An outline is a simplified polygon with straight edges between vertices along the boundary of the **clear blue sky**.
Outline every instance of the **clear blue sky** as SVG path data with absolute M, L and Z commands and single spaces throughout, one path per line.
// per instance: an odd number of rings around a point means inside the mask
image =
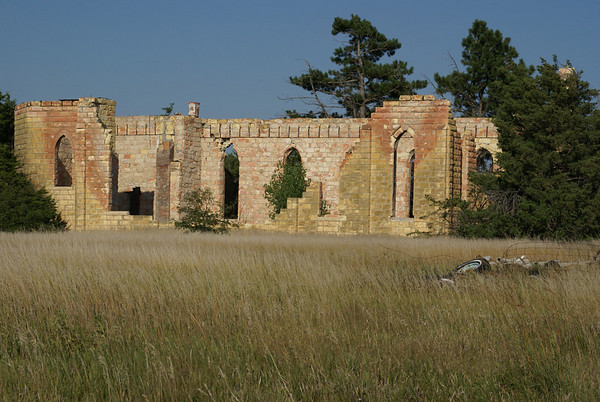
M 117 100 L 117 115 L 159 115 L 163 107 L 174 101 L 176 112 L 187 113 L 187 101 L 199 101 L 201 118 L 235 118 L 244 117 L 271 118 L 283 115 L 286 108 L 302 109 L 302 105 L 286 103 L 277 98 L 299 95 L 303 92 L 287 83 L 288 76 L 302 73 L 305 67 L 302 59 L 308 59 L 316 68 L 327 69 L 331 67 L 329 58 L 339 43 L 331 34 L 331 23 L 336 16 L 347 18 L 354 13 L 370 21 L 389 38 L 398 38 L 403 45 L 395 57 L 408 62 L 414 69 L 412 80 L 450 71 L 448 52 L 460 60 L 461 43 L 474 19 L 484 19 L 491 28 L 500 30 L 511 42 L 528 64 L 538 64 L 541 57 L 551 60 L 553 54 L 558 55 L 560 61 L 570 60 L 592 87 L 600 89 L 600 2 L 596 0 L 507 0 L 503 1 L 439 0 L 303 1 L 231 0 L 227 1 L 89 0 L 2 0 L 0 7 L 0 91 L 9 92 L 18 102 L 98 96 Z M 429 87 L 420 93 L 434 93 Z

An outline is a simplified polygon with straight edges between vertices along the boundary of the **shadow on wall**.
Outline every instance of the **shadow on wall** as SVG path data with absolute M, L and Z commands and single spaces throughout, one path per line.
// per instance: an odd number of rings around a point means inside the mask
M 153 215 L 154 197 L 154 191 L 142 192 L 139 187 L 135 187 L 130 191 L 117 193 L 117 194 L 113 203 L 113 210 L 118 211 L 127 211 L 132 215 Z

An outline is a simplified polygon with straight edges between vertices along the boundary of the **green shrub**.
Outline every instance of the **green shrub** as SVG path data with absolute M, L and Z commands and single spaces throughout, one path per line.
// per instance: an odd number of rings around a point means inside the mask
M 182 205 L 177 209 L 182 219 L 175 222 L 175 227 L 193 232 L 203 232 L 228 233 L 233 224 L 223 217 L 222 208 L 218 208 L 216 200 L 214 198 L 210 189 L 205 188 L 186 193 L 182 201 Z
M 57 211 L 55 202 L 45 189 L 35 189 L 28 177 L 18 170 L 19 164 L 14 154 L 7 145 L 0 145 L 0 231 L 6 231 L 10 232 L 21 231 L 50 230 L 64 230 L 68 226 Z
M 272 208 L 268 216 L 272 219 L 283 209 L 287 207 L 287 198 L 300 198 L 312 180 L 306 178 L 306 169 L 304 169 L 298 151 L 293 150 L 284 161 L 278 162 L 277 166 L 268 184 L 264 185 L 265 191 L 264 195 Z

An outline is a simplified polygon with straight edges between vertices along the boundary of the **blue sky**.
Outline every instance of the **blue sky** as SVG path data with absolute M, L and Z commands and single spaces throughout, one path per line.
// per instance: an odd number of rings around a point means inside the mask
M 284 1 L 206 1 L 110 0 L 96 1 L 2 0 L 0 7 L 0 91 L 9 92 L 18 102 L 98 96 L 117 100 L 117 115 L 146 115 L 161 114 L 161 108 L 173 102 L 175 112 L 187 113 L 187 101 L 200 101 L 200 116 L 208 118 L 272 118 L 282 116 L 287 108 L 303 109 L 302 104 L 280 101 L 278 97 L 303 95 L 302 91 L 287 83 L 288 76 L 301 74 L 306 69 L 302 59 L 308 59 L 314 67 L 325 69 L 332 67 L 329 59 L 334 48 L 340 46 L 339 39 L 331 35 L 331 23 L 336 16 L 347 18 L 354 13 L 368 20 L 389 38 L 397 38 L 403 44 L 395 57 L 414 67 L 413 79 L 432 78 L 435 71 L 446 75 L 450 70 L 449 53 L 460 60 L 461 43 L 475 19 L 485 20 L 491 28 L 501 30 L 528 64 L 538 64 L 541 57 L 551 60 L 553 54 L 558 55 L 560 61 L 570 60 L 592 87 L 600 89 L 600 2 L 588 0 L 454 1 L 378 1 Z M 429 86 L 421 93 L 434 93 Z

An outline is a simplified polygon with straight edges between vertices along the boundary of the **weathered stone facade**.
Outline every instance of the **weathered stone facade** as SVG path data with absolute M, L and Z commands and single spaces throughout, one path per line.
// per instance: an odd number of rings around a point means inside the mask
M 478 167 L 478 155 L 487 150 L 494 157 L 498 150 L 496 129 L 487 118 L 453 118 L 449 101 L 414 95 L 383 103 L 368 119 L 277 119 L 273 120 L 239 119 L 219 120 L 198 118 L 198 103 L 190 103 L 190 115 L 115 117 L 116 101 L 100 98 L 22 103 L 15 109 L 15 149 L 25 171 L 37 185 L 46 187 L 55 198 L 64 217 L 75 230 L 127 228 L 167 225 L 178 218 L 177 207 L 186 191 L 208 187 L 222 204 L 225 198 L 225 149 L 232 144 L 239 158 L 238 220 L 242 226 L 273 230 L 326 233 L 378 233 L 401 234 L 443 228 L 428 198 L 468 197 L 468 171 Z M 271 220 L 263 186 L 268 182 L 277 164 L 293 149 L 298 151 L 312 183 L 302 198 L 288 200 L 288 207 Z M 328 205 L 329 215 L 319 216 L 323 201 Z

